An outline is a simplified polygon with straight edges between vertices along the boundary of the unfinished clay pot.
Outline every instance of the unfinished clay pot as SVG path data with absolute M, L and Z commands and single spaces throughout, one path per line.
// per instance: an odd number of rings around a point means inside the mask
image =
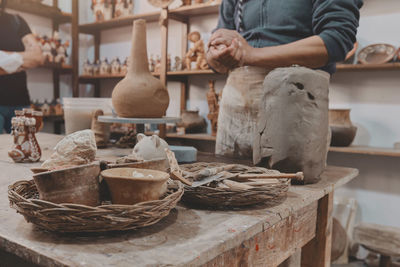
M 197 110 L 184 110 L 186 111 L 182 111 L 182 115 L 181 116 L 182 120 L 180 123 L 176 123 L 178 127 L 184 127 L 186 133 L 203 133 L 206 131 L 207 125 L 206 119 L 199 115 L 199 111 Z
M 146 24 L 145 20 L 134 20 L 133 27 L 132 46 L 128 71 L 126 77 L 117 84 L 112 93 L 112 101 L 115 110 L 119 117 L 142 118 L 155 118 L 164 116 L 169 104 L 169 97 L 168 92 L 160 80 L 152 76 L 149 70 L 146 39 Z
M 350 145 L 353 141 L 355 137 L 357 131 L 357 127 L 353 125 L 350 119 L 350 109 L 329 109 L 329 123 L 332 135 L 331 140 L 331 146 L 340 146 L 345 147 Z
M 39 192 L 40 199 L 56 203 L 69 203 L 86 205 L 91 206 L 98 206 L 100 201 L 99 196 L 99 183 L 98 179 L 100 172 L 100 166 L 98 162 L 91 164 L 53 171 L 45 172 L 33 175 L 35 183 Z
M 105 179 L 111 194 L 112 202 L 114 204 L 132 205 L 136 203 L 154 200 L 158 200 L 167 190 L 167 181 L 169 177 L 168 173 L 159 171 L 133 168 L 112 168 L 101 172 L 101 176 Z

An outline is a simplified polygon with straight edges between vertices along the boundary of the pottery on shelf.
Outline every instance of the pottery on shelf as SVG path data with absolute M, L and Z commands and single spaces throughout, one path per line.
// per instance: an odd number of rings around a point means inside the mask
M 206 119 L 199 115 L 199 111 L 197 110 L 184 110 L 186 111 L 182 111 L 182 113 L 181 117 L 182 121 L 178 123 L 177 124 L 178 127 L 184 127 L 186 133 L 202 133 L 206 131 L 207 125 Z
M 167 181 L 169 178 L 169 173 L 154 170 L 150 170 L 133 168 L 112 168 L 101 172 L 101 175 L 105 180 L 110 191 L 113 204 L 132 205 L 141 202 L 157 200 L 167 191 Z
M 396 53 L 396 50 L 394 46 L 389 44 L 374 44 L 366 47 L 361 50 L 358 55 L 358 61 L 362 64 L 383 64 L 393 60 L 394 57 Z
M 156 78 L 150 73 L 149 68 L 147 52 L 146 35 L 146 23 L 144 19 L 134 20 L 133 27 L 132 46 L 129 64 L 127 74 L 115 87 L 112 94 L 112 102 L 117 115 L 121 117 L 138 118 L 155 118 L 164 116 L 169 104 L 169 97 L 168 92 L 160 80 Z
M 40 199 L 56 203 L 71 203 L 92 206 L 96 206 L 100 204 L 99 189 L 99 183 L 98 179 L 100 172 L 100 166 L 98 162 L 90 164 L 82 165 L 75 167 L 58 170 L 43 172 L 33 175 L 35 183 L 39 192 Z
M 353 125 L 350 119 L 350 109 L 329 109 L 329 123 L 332 135 L 331 140 L 331 146 L 340 146 L 345 147 L 350 145 L 353 141 L 355 137 L 357 131 L 357 127 Z

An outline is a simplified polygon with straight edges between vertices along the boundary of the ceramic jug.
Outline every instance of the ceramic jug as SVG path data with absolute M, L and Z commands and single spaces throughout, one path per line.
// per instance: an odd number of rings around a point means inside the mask
M 158 118 L 164 116 L 169 104 L 169 96 L 167 90 L 160 80 L 156 78 L 150 73 L 149 68 L 147 52 L 146 35 L 146 21 L 141 19 L 134 21 L 133 26 L 132 46 L 127 75 L 115 87 L 112 94 L 112 102 L 117 115 L 121 117 L 138 118 Z

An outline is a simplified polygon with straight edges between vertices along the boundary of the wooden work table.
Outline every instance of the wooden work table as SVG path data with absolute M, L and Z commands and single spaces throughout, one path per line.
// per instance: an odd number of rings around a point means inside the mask
M 97 235 L 57 235 L 39 230 L 10 208 L 7 196 L 7 186 L 18 180 L 30 179 L 31 175 L 29 168 L 37 164 L 14 164 L 6 154 L 11 146 L 12 138 L 8 135 L 0 135 L 0 249 L 32 263 L 44 266 L 226 266 L 277 266 L 290 256 L 291 266 L 302 256 L 302 266 L 330 266 L 331 215 L 334 189 L 348 182 L 359 174 L 356 169 L 329 166 L 323 174 L 320 183 L 304 186 L 292 186 L 285 201 L 274 207 L 261 206 L 243 210 L 225 211 L 196 210 L 180 205 L 167 217 L 155 225 L 135 231 Z M 50 156 L 52 147 L 63 137 L 49 134 L 39 134 L 38 139 L 43 151 L 43 160 Z M 98 152 L 98 157 L 109 159 L 128 154 L 130 149 L 105 149 Z

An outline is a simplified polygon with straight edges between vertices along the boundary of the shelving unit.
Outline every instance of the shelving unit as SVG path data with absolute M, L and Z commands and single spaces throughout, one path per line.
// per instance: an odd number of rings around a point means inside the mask
M 58 7 L 58 0 L 52 0 L 52 6 L 46 5 L 39 2 L 18 0 L 8 1 L 7 8 L 10 9 L 27 13 L 51 19 L 52 23 L 52 31 L 58 30 L 60 25 L 67 23 L 71 23 L 72 32 L 71 36 L 72 42 L 72 53 L 71 57 L 72 65 L 64 64 L 60 65 L 54 64 L 50 64 L 42 66 L 40 68 L 52 70 L 53 84 L 53 93 L 54 99 L 60 98 L 60 75 L 72 75 L 72 80 L 73 82 L 78 79 L 77 74 L 74 69 L 77 64 L 77 53 L 78 48 L 77 43 L 77 38 L 74 38 L 74 33 L 77 29 L 74 25 L 74 18 L 77 13 L 70 13 L 62 12 Z M 54 124 L 54 132 L 60 134 L 61 132 L 61 125 L 63 122 L 63 116 L 52 115 L 42 118 L 47 121 L 52 121 Z M 77 0 L 72 0 L 72 5 L 77 4 Z
M 29 1 L 15 0 L 13 1 L 8 1 L 7 8 L 47 18 L 50 18 L 52 21 L 52 30 L 54 31 L 59 29 L 59 25 L 72 22 L 72 14 L 63 12 L 58 8 L 58 0 L 52 0 L 52 6 L 46 5 L 39 2 Z M 73 65 L 68 65 L 64 64 L 61 66 L 53 64 L 40 67 L 53 70 L 53 94 L 55 99 L 60 98 L 60 84 L 59 86 L 60 75 L 65 74 L 71 74 L 73 75 L 72 79 L 75 79 L 73 72 Z M 76 49 L 75 41 L 72 37 L 73 49 Z

